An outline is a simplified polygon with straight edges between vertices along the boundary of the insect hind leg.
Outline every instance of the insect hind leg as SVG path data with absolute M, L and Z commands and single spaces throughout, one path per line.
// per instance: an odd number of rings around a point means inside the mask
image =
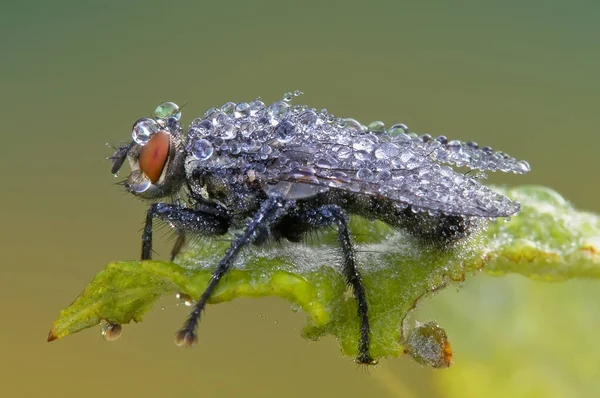
M 357 267 L 356 254 L 352 241 L 348 225 L 349 218 L 347 212 L 339 206 L 334 204 L 327 204 L 315 209 L 304 210 L 296 215 L 298 222 L 294 225 L 288 225 L 288 230 L 293 230 L 298 229 L 306 232 L 312 229 L 330 226 L 336 224 L 338 232 L 338 241 L 342 250 L 343 260 L 343 273 L 347 282 L 352 288 L 358 308 L 357 308 L 360 325 L 360 337 L 358 347 L 358 355 L 355 361 L 361 364 L 375 364 L 378 362 L 371 357 L 369 348 L 370 344 L 370 326 L 368 314 L 368 306 L 364 284 L 362 277 Z M 296 233 L 291 236 L 295 237 Z

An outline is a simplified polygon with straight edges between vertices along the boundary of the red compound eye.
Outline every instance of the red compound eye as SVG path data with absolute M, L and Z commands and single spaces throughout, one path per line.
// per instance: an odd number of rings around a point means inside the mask
M 139 157 L 139 166 L 141 171 L 149 178 L 152 183 L 155 183 L 160 177 L 167 160 L 170 144 L 170 134 L 163 130 L 161 130 L 152 137 L 141 149 Z

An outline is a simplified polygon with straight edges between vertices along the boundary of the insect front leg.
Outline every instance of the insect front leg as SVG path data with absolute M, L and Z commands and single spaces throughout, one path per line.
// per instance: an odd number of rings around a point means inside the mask
M 201 314 L 212 295 L 220 280 L 227 274 L 242 248 L 254 242 L 265 230 L 268 231 L 272 225 L 284 216 L 290 206 L 294 204 L 294 201 L 285 201 L 283 198 L 273 197 L 264 201 L 259 209 L 248 223 L 243 233 L 236 236 L 222 259 L 217 266 L 205 290 L 195 305 L 183 327 L 175 334 L 175 341 L 177 345 L 193 346 L 197 341 L 196 329 Z
M 301 222 L 313 227 L 324 227 L 336 224 L 338 232 L 338 241 L 341 247 L 343 256 L 343 273 L 348 284 L 352 287 L 354 295 L 358 308 L 358 315 L 360 323 L 360 338 L 358 346 L 358 354 L 356 361 L 361 364 L 375 364 L 378 362 L 372 358 L 369 351 L 370 339 L 370 328 L 368 314 L 368 304 L 366 298 L 365 287 L 360 273 L 357 267 L 356 255 L 352 241 L 348 225 L 349 220 L 348 215 L 344 209 L 337 205 L 329 204 L 331 205 L 324 205 L 316 209 L 305 210 L 303 213 L 297 214 Z
M 207 212 L 191 209 L 180 205 L 163 203 L 156 203 L 151 205 L 147 212 L 145 224 L 142 235 L 142 243 L 141 260 L 148 260 L 152 258 L 153 218 L 157 218 L 168 223 L 178 231 L 179 235 L 172 252 L 172 257 L 177 254 L 184 242 L 183 231 L 191 231 L 206 235 L 221 235 L 226 233 L 229 227 L 229 220 L 223 217 Z

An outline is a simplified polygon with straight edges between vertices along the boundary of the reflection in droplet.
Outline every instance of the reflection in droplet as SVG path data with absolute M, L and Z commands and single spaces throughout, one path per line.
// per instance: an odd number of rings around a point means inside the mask
M 230 140 L 236 138 L 237 132 L 236 128 L 233 124 L 225 123 L 227 124 L 223 124 L 220 128 L 220 137 L 224 140 Z
M 212 144 L 208 140 L 204 139 L 198 139 L 193 142 L 190 150 L 192 154 L 196 159 L 201 160 L 205 160 L 209 159 L 212 155 L 214 150 Z
M 229 116 L 233 116 L 236 105 L 234 102 L 227 102 L 220 108 L 223 113 Z
M 149 189 L 152 184 L 151 180 L 142 172 L 139 170 L 134 170 L 129 177 L 129 186 L 131 191 L 138 193 L 144 192 Z
M 269 122 L 273 125 L 278 124 L 285 116 L 289 111 L 289 105 L 284 102 L 280 101 L 274 103 L 269 106 L 268 111 Z
M 181 293 L 181 292 L 176 294 L 176 298 L 180 300 L 185 306 L 190 307 L 194 304 L 194 301 L 191 296 L 185 293 Z
M 373 133 L 377 134 L 381 134 L 385 133 L 385 124 L 381 121 L 374 121 L 368 125 L 368 130 Z
M 257 115 L 257 114 L 265 109 L 265 105 L 264 102 L 258 99 L 250 103 L 250 115 L 253 116 Z
M 401 134 L 408 133 L 408 128 L 405 124 L 399 123 L 400 124 L 396 124 L 392 125 L 388 131 L 389 134 L 393 136 Z
M 153 119 L 147 118 L 143 118 L 136 121 L 133 126 L 132 133 L 132 137 L 134 141 L 138 144 L 142 146 L 146 144 L 154 134 L 156 134 L 159 130 L 159 125 Z
M 166 102 L 161 104 L 156 108 L 154 112 L 154 116 L 157 121 L 160 125 L 165 126 L 169 118 L 173 118 L 178 121 L 180 120 L 181 116 L 181 112 L 179 106 L 172 102 Z
M 122 332 L 122 325 L 113 323 L 106 323 L 102 328 L 102 335 L 105 340 L 110 342 L 115 341 L 121 336 Z
M 249 116 L 250 114 L 250 106 L 247 102 L 242 102 L 237 105 L 234 112 L 234 117 L 238 119 Z
M 296 133 L 296 126 L 292 122 L 288 120 L 284 120 L 276 127 L 275 134 L 276 138 L 279 142 L 286 143 L 291 141 L 295 137 Z

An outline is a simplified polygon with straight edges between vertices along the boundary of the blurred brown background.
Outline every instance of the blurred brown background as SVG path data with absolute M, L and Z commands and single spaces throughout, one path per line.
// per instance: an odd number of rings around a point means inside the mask
M 403 122 L 415 131 L 480 142 L 529 161 L 533 170 L 528 176 L 492 176 L 491 182 L 513 184 L 542 184 L 558 190 L 579 208 L 600 212 L 598 179 L 600 54 L 598 50 L 600 3 L 587 1 L 420 2 L 304 1 L 210 2 L 34 0 L 0 6 L 0 110 L 3 147 L 0 243 L 4 260 L 0 270 L 0 303 L 3 316 L 0 334 L 0 380 L 4 396 L 202 396 L 207 397 L 440 396 L 439 372 L 421 367 L 408 358 L 384 360 L 378 368 L 363 372 L 348 358 L 341 358 L 335 341 L 308 342 L 299 337 L 304 315 L 290 311 L 288 303 L 279 299 L 241 300 L 209 308 L 201 324 L 200 343 L 193 351 L 175 348 L 171 336 L 188 311 L 168 297 L 138 325 L 126 325 L 122 338 L 112 345 L 102 340 L 99 327 L 50 344 L 44 342 L 51 323 L 108 261 L 137 259 L 145 205 L 121 193 L 105 159 L 112 152 L 103 145 L 128 140 L 132 123 L 166 100 L 187 104 L 182 115 L 185 122 L 226 101 L 249 101 L 260 95 L 268 103 L 297 88 L 307 93 L 298 101 L 361 121 Z M 562 302 L 568 312 L 570 293 L 600 291 L 591 281 L 574 281 L 562 284 L 541 284 L 514 277 L 496 279 L 477 275 L 457 295 L 453 288 L 429 301 L 478 300 L 477 291 L 503 293 L 517 284 L 529 284 Z M 460 341 L 461 330 L 446 326 L 457 353 L 457 364 L 446 373 L 460 370 L 460 351 L 469 352 L 469 339 Z M 588 343 L 566 340 L 559 343 L 576 358 L 590 353 Z M 457 307 L 476 315 L 478 310 L 492 323 L 490 309 Z M 495 356 L 489 355 L 479 365 L 493 373 Z M 427 316 L 453 319 L 452 309 Z M 528 327 L 532 336 L 544 334 L 533 321 Z M 600 327 L 596 314 L 589 323 L 590 331 Z M 586 381 L 600 375 L 584 367 Z M 156 248 L 165 258 L 169 247 L 164 243 Z

